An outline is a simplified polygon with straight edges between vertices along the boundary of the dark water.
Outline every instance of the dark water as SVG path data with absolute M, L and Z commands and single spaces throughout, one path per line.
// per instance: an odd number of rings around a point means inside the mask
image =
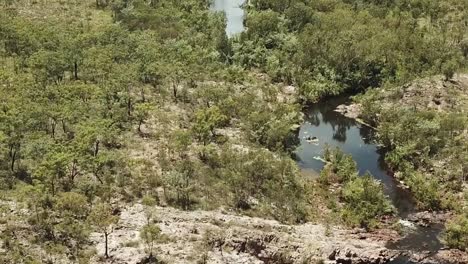
M 212 10 L 225 12 L 227 20 L 227 24 L 226 31 L 227 36 L 230 37 L 243 31 L 244 31 L 244 27 L 243 23 L 244 17 L 244 11 L 241 7 L 245 0 L 214 0 Z
M 346 98 L 338 98 L 336 99 L 331 99 L 326 102 L 314 105 L 305 110 L 305 121 L 299 130 L 300 146 L 296 152 L 300 167 L 305 170 L 312 170 L 318 172 L 322 169 L 325 164 L 321 161 L 313 158 L 323 157 L 323 150 L 326 144 L 332 147 L 338 147 L 344 152 L 351 155 L 356 162 L 361 175 L 367 172 L 369 172 L 384 185 L 385 192 L 393 202 L 400 215 L 404 216 L 408 213 L 414 210 L 414 202 L 409 192 L 399 187 L 395 179 L 390 175 L 387 172 L 383 158 L 383 153 L 373 141 L 373 130 L 365 125 L 362 125 L 353 119 L 348 118 L 334 111 L 338 105 L 346 102 Z M 305 136 L 316 136 L 319 140 L 317 144 L 309 143 L 305 140 Z
M 369 172 L 378 180 L 383 184 L 385 193 L 393 203 L 398 212 L 398 215 L 403 219 L 410 213 L 415 212 L 415 202 L 410 193 L 406 190 L 400 187 L 395 179 L 389 174 L 384 162 L 384 152 L 373 142 L 374 133 L 373 129 L 359 123 L 353 119 L 348 118 L 334 111 L 338 105 L 346 103 L 346 98 L 329 99 L 325 102 L 313 105 L 305 109 L 305 121 L 302 125 L 299 131 L 299 135 L 300 145 L 295 153 L 299 164 L 305 175 L 317 175 L 325 165 L 324 162 L 318 159 L 323 157 L 323 150 L 326 143 L 332 147 L 338 147 L 345 153 L 352 155 L 357 164 L 360 175 Z M 415 250 L 413 251 L 426 250 L 436 251 L 443 246 L 438 238 L 441 231 L 441 226 L 435 226 L 427 228 L 413 226 L 404 229 L 406 236 L 401 240 L 394 243 L 388 244 L 388 248 L 403 250 Z M 314 144 L 306 141 L 305 136 L 318 137 L 318 142 Z M 408 263 L 403 260 L 393 263 Z

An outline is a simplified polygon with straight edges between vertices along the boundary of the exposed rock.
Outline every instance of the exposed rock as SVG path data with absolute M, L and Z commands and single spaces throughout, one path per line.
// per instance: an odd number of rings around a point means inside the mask
M 339 105 L 335 110 L 336 112 L 340 113 L 349 118 L 356 119 L 359 117 L 362 111 L 362 106 L 359 104 L 355 104 L 347 105 L 341 104 L 343 105 Z
M 293 86 L 285 86 L 280 89 L 280 90 L 277 97 L 278 101 L 288 103 L 292 103 L 297 101 L 297 88 Z
M 281 224 L 276 221 L 250 217 L 228 214 L 218 211 L 196 211 L 188 212 L 166 207 L 155 207 L 155 214 L 160 221 L 159 226 L 165 239 L 157 244 L 155 248 L 155 254 L 159 259 L 168 263 L 196 263 L 203 255 L 207 263 L 302 263 L 306 260 L 313 259 L 319 261 L 334 258 L 333 263 L 383 263 L 400 253 L 385 249 L 385 240 L 373 240 L 371 234 L 367 240 L 356 239 L 350 230 L 332 229 L 327 231 L 325 227 L 321 225 L 307 224 L 291 226 Z M 112 263 L 119 263 L 138 264 L 147 257 L 142 243 L 131 243 L 139 240 L 139 230 L 146 222 L 142 205 L 138 204 L 122 209 L 119 223 L 109 238 L 109 250 L 112 257 Z M 93 233 L 91 238 L 95 243 L 99 255 L 103 254 L 104 246 L 101 234 Z M 96 257 L 94 263 L 100 262 Z
M 287 86 L 283 87 L 283 93 L 289 95 L 296 95 L 297 93 L 297 88 L 293 86 Z
M 346 264 L 359 263 L 377 264 L 382 263 L 386 263 L 393 259 L 399 254 L 395 252 L 391 252 L 388 250 L 382 250 L 379 252 L 370 251 L 360 255 L 347 248 L 343 250 L 338 250 L 333 251 L 333 255 L 329 256 L 334 258 L 329 260 L 334 260 L 338 263 Z
M 398 222 L 401 226 L 412 229 L 415 229 L 416 227 L 413 222 L 406 220 L 400 219 Z
M 432 224 L 441 224 L 445 223 L 448 218 L 450 217 L 450 213 L 442 212 L 436 212 L 422 211 L 424 212 L 419 212 L 411 214 L 407 217 L 407 220 L 415 223 L 418 225 L 426 227 Z
M 468 91 L 468 74 L 458 74 L 450 81 L 445 81 L 444 76 L 436 76 L 418 80 L 403 86 L 398 92 L 388 96 L 395 98 L 397 98 L 400 104 L 411 108 L 425 110 L 430 109 L 438 111 L 445 111 L 449 109 L 451 110 L 459 108 L 461 109 L 465 107 L 468 102 L 468 97 L 466 91 Z M 386 91 L 382 91 L 384 94 Z

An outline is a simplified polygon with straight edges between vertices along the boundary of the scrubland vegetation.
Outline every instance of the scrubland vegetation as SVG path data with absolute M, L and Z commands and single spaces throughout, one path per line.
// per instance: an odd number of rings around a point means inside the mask
M 363 105 L 362 119 L 378 128 L 378 139 L 388 151 L 386 161 L 413 192 L 422 209 L 454 211 L 457 216 L 447 223 L 447 244 L 461 250 L 468 248 L 467 201 L 466 181 L 468 170 L 466 100 L 438 111 L 399 102 L 404 92 L 400 85 L 428 76 L 442 74 L 452 97 L 466 98 L 466 91 L 451 82 L 455 73 L 465 71 L 468 53 L 467 1 L 405 0 L 396 1 L 296 0 L 252 0 L 246 7 L 246 31 L 229 40 L 225 34 L 225 15 L 209 10 L 209 0 L 22 1 L 11 0 L 0 3 L 0 224 L 1 236 L 0 263 L 56 263 L 60 258 L 84 264 L 96 256 L 88 235 L 96 231 L 106 240 L 118 218 L 119 208 L 128 203 L 154 199 L 154 204 L 173 206 L 185 210 L 225 208 L 243 214 L 273 219 L 293 224 L 320 220 L 319 202 L 334 204 L 330 214 L 339 216 L 339 224 L 377 228 L 381 217 L 393 214 L 393 208 L 383 193 L 381 185 L 370 176 L 359 177 L 353 159 L 337 150 L 326 150 L 325 159 L 329 162 L 318 180 L 302 177 L 290 153 L 297 145 L 295 131 L 302 120 L 302 105 L 345 93 L 364 93 L 355 99 Z M 154 258 L 153 246 L 159 235 L 159 228 L 149 221 L 139 235 L 147 248 L 150 259 Z M 297 94 L 285 95 L 285 85 L 297 86 Z M 329 194 L 329 186 L 335 186 L 339 191 Z

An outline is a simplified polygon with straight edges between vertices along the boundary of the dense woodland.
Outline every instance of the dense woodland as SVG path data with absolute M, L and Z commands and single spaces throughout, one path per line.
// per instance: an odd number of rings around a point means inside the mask
M 447 224 L 446 242 L 452 247 L 466 250 L 468 246 L 468 196 L 466 181 L 468 177 L 467 104 L 448 107 L 441 112 L 409 105 L 399 105 L 403 85 L 425 77 L 442 75 L 448 84 L 456 73 L 466 72 L 468 52 L 468 1 L 402 0 L 395 1 L 359 0 L 253 0 L 246 6 L 245 32 L 228 39 L 225 33 L 225 14 L 210 11 L 210 0 L 149 0 L 44 1 L 6 0 L 0 3 L 0 204 L 1 245 L 0 263 L 53 263 L 58 258 L 86 264 L 96 255 L 88 237 L 92 231 L 100 233 L 106 241 L 118 219 L 118 210 L 126 204 L 140 202 L 149 208 L 155 205 L 176 207 L 184 210 L 225 208 L 243 214 L 275 219 L 290 224 L 325 221 L 352 227 L 379 228 L 381 217 L 395 214 L 379 183 L 369 176 L 359 177 L 353 159 L 333 148 L 324 150 L 328 163 L 318 179 L 303 178 L 291 154 L 297 143 L 297 127 L 302 122 L 302 105 L 346 93 L 361 94 L 354 99 L 363 105 L 363 120 L 377 128 L 377 139 L 387 150 L 386 161 L 413 192 L 421 209 L 453 211 L 455 216 Z M 160 236 L 155 216 L 148 210 L 148 223 L 141 232 L 141 239 L 151 249 Z M 290 98 L 282 92 L 285 85 L 297 87 L 298 94 Z M 444 162 L 445 166 L 435 166 L 435 162 Z M 332 185 L 338 192 L 328 192 Z

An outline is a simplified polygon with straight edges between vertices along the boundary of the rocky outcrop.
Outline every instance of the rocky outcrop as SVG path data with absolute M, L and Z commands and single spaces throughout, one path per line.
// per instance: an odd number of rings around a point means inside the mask
M 423 212 L 418 212 L 411 214 L 407 216 L 407 220 L 416 224 L 420 226 L 426 227 L 432 224 L 443 224 L 450 218 L 451 214 L 447 212 L 437 212 L 421 211 Z
M 468 74 L 457 74 L 452 80 L 447 81 L 441 76 L 437 76 L 420 80 L 403 86 L 401 90 L 401 94 L 400 103 L 409 106 L 419 109 L 431 109 L 439 111 L 443 111 L 460 107 L 463 107 L 467 100 L 466 91 L 468 91 Z M 455 96 L 458 94 L 462 96 Z
M 276 221 L 244 216 L 239 216 L 220 211 L 194 211 L 188 212 L 166 207 L 155 207 L 154 212 L 158 219 L 158 224 L 162 232 L 162 237 L 155 247 L 155 252 L 158 259 L 167 263 L 195 263 L 199 262 L 212 263 L 312 263 L 323 261 L 330 263 L 385 263 L 397 256 L 399 252 L 386 249 L 384 240 L 370 236 L 364 238 L 356 236 L 353 231 L 336 228 L 326 228 L 322 225 L 304 224 L 295 226 L 283 225 Z M 122 209 L 119 223 L 109 238 L 109 247 L 112 263 L 141 263 L 147 256 L 144 250 L 144 245 L 139 242 L 139 231 L 146 221 L 143 208 L 139 203 Z M 103 254 L 104 242 L 100 234 L 94 233 L 92 237 L 99 255 Z M 100 259 L 95 258 L 94 263 L 100 263 Z
M 382 250 L 379 252 L 369 252 L 360 256 L 355 252 L 349 249 L 343 250 L 335 250 L 330 254 L 329 259 L 332 263 L 351 264 L 355 263 L 368 264 L 374 264 L 387 263 L 396 258 L 399 255 L 395 252 L 391 252 L 387 250 Z
M 362 111 L 362 106 L 359 104 L 353 104 L 347 105 L 344 104 L 337 106 L 338 107 L 334 110 L 339 113 L 340 113 L 349 118 L 356 119 L 359 117 Z

